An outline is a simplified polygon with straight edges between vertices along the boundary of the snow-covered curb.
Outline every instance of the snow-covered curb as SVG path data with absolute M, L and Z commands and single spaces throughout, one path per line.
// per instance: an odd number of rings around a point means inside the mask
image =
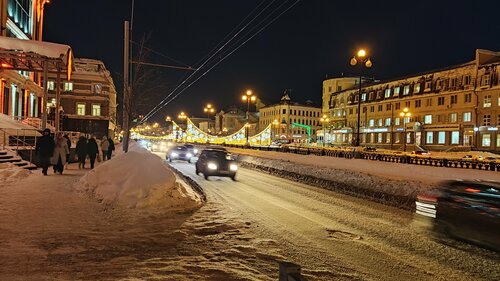
M 327 189 L 358 197 L 367 198 L 382 203 L 406 209 L 413 209 L 415 199 L 417 194 L 432 187 L 428 184 L 416 181 L 389 179 L 360 172 L 355 171 L 301 164 L 284 160 L 272 159 L 246 155 L 238 155 L 238 162 L 244 167 L 261 170 L 273 175 Z
M 2 185 L 9 184 L 13 182 L 18 181 L 27 177 L 31 174 L 33 173 L 30 171 L 17 166 L 11 163 L 0 163 L 0 186 Z
M 107 204 L 116 204 L 128 208 L 146 210 L 156 212 L 179 211 L 187 211 L 199 208 L 202 204 L 202 199 L 184 180 L 178 180 L 173 171 L 166 165 L 162 159 L 146 150 L 140 149 L 135 150 L 120 154 L 98 166 L 81 178 L 77 185 L 77 189 L 88 193 Z

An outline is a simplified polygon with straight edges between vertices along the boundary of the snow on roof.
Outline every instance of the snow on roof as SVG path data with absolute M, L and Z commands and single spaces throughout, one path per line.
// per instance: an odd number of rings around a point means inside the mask
M 0 36 L 0 49 L 21 51 L 25 53 L 33 53 L 50 58 L 58 59 L 59 58 L 66 58 L 67 54 L 71 54 L 71 47 L 67 45 L 60 44 L 48 42 L 29 40 Z M 65 63 L 68 59 L 64 59 Z

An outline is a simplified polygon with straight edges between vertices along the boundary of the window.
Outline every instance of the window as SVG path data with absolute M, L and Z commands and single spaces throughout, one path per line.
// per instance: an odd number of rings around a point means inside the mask
M 408 108 L 410 108 L 411 102 L 410 101 L 406 101 L 405 103 L 405 107 Z
M 500 134 L 497 134 L 497 139 L 496 144 L 497 148 L 500 147 Z
M 467 86 L 471 84 L 471 77 L 470 75 L 466 75 L 465 77 L 464 75 L 464 85 Z
M 99 104 L 92 104 L 92 116 L 101 116 L 101 105 Z
M 337 86 L 337 91 L 342 91 L 342 86 Z
M 459 132 L 457 131 L 452 131 L 451 134 L 451 144 L 459 144 Z
M 383 105 L 378 105 L 378 110 L 379 112 L 383 111 Z
M 425 82 L 425 84 L 424 91 L 426 92 L 431 91 L 432 87 L 432 81 L 429 81 Z
M 385 96 L 384 94 L 385 98 L 390 98 L 391 94 L 391 90 L 392 89 L 389 88 L 385 89 Z
M 450 78 L 450 86 L 451 88 L 455 88 L 456 86 L 456 78 L 452 78 L 451 80 Z
M 400 118 L 398 117 L 394 119 L 394 124 L 397 126 L 401 125 L 400 124 Z
M 485 95 L 483 101 L 483 106 L 484 108 L 491 107 L 491 95 Z
M 391 118 L 386 118 L 385 121 L 385 126 L 390 126 L 391 124 Z
M 50 90 L 54 90 L 55 86 L 55 85 L 54 81 L 47 81 L 47 89 Z
M 446 133 L 444 131 L 440 131 L 439 133 L 438 131 L 438 144 L 445 144 L 446 140 Z
M 482 75 L 481 80 L 481 84 L 480 84 L 482 87 L 487 86 L 489 86 L 490 82 L 490 75 L 488 74 L 484 75 Z
M 328 92 L 332 92 L 332 86 L 329 86 L 328 88 Z
M 375 120 L 374 119 L 370 119 L 369 122 L 369 126 L 372 127 L 373 127 L 375 123 L 374 124 Z
M 483 118 L 483 126 L 490 126 L 491 124 L 491 115 L 484 115 Z
M 282 114 L 286 114 L 286 109 L 282 109 Z
M 411 117 L 405 117 L 404 120 L 405 123 L 407 123 L 411 122 Z
M 491 145 L 491 135 L 489 134 L 483 134 L 482 137 L 482 146 L 485 147 L 490 147 Z
M 450 104 L 457 104 L 457 99 L 458 101 L 457 95 L 452 95 L 451 97 Z
M 394 96 L 399 96 L 400 92 L 400 87 L 395 87 L 394 90 Z
M 414 84 L 414 91 L 412 92 L 416 93 L 420 93 L 421 86 L 418 82 L 417 84 Z
M 438 105 L 444 105 L 445 99 L 445 97 L 438 97 Z
M 420 108 L 421 106 L 421 100 L 416 100 L 415 102 L 415 106 L 416 108 Z
M 432 98 L 428 98 L 426 101 L 426 106 L 428 107 L 432 106 Z
M 366 101 L 366 93 L 362 93 L 361 98 L 362 101 Z
M 433 144 L 433 134 L 435 133 L 431 132 L 427 132 L 426 135 L 426 144 Z
M 392 104 L 386 104 L 386 111 L 390 111 L 392 106 L 390 105 Z
M 378 126 L 381 127 L 383 126 L 383 119 L 378 119 Z
M 102 92 L 102 85 L 100 84 L 94 84 L 94 93 L 99 94 L 103 93 Z
M 64 82 L 64 91 L 73 91 L 73 82 Z
M 386 143 L 391 143 L 391 133 L 387 133 L 386 136 Z
M 76 111 L 77 115 L 84 116 L 86 112 L 85 107 L 85 103 L 77 103 L 76 105 L 77 109 Z
M 464 102 L 466 103 L 470 103 L 472 100 L 472 94 L 470 93 L 466 93 L 468 94 L 465 94 L 464 98 Z
M 400 109 L 400 103 L 399 102 L 395 104 L 395 109 L 398 110 Z
M 449 116 L 449 122 L 452 123 L 456 123 L 457 121 L 457 113 L 451 113 Z
M 370 112 L 374 112 L 374 106 L 370 106 Z
M 405 85 L 404 88 L 403 95 L 408 95 L 410 92 L 410 85 Z
M 432 124 L 432 115 L 425 115 L 424 118 L 424 124 Z
M 464 113 L 463 114 L 463 122 L 471 122 L 471 112 L 466 112 Z

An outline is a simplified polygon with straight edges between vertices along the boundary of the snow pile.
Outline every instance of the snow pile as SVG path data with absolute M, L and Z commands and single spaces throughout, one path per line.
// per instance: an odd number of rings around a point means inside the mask
M 134 147 L 134 150 L 127 153 L 120 154 L 112 159 L 101 164 L 81 178 L 79 184 L 81 190 L 85 190 L 92 193 L 98 198 L 110 203 L 115 203 L 129 208 L 146 209 L 152 209 L 160 211 L 183 210 L 188 210 L 196 208 L 201 205 L 201 201 L 198 195 L 185 183 L 177 182 L 174 174 L 158 156 L 154 155 L 147 151 L 138 147 Z
M 9 163 L 0 163 L 0 185 L 3 184 L 14 182 L 27 177 L 31 174 L 30 171 L 19 167 L 13 164 Z

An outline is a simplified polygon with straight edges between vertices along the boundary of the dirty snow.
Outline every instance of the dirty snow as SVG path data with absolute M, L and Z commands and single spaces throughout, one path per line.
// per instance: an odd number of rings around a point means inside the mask
M 12 183 L 23 179 L 29 176 L 31 173 L 30 171 L 19 167 L 11 163 L 0 163 L 0 182 L 4 183 L 0 185 L 0 186 L 3 185 Z

